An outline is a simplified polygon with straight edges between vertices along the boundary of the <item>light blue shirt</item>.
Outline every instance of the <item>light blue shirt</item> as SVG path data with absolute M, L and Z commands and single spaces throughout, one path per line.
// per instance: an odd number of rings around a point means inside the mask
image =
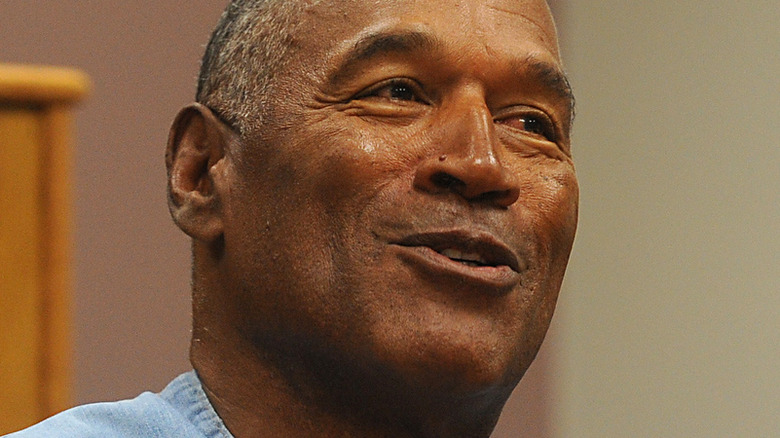
M 233 438 L 209 402 L 198 378 L 194 370 L 176 377 L 162 392 L 157 394 L 146 392 L 133 399 L 116 402 L 91 404 L 73 408 L 49 418 L 27 429 L 6 436 L 6 438 L 153 438 L 161 437 L 214 438 Z

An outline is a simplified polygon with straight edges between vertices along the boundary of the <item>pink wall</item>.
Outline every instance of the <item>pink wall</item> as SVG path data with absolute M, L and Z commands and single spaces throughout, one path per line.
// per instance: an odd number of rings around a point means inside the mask
M 75 164 L 75 285 L 74 308 L 75 348 L 75 402 L 80 403 L 130 397 L 145 389 L 159 391 L 172 377 L 189 368 L 187 353 L 189 333 L 189 241 L 171 223 L 166 207 L 163 156 L 168 127 L 177 110 L 193 98 L 200 55 L 225 1 L 195 2 L 182 0 L 134 1 L 61 0 L 54 2 L 3 0 L 0 4 L 0 62 L 70 65 L 86 70 L 95 84 L 92 94 L 77 113 Z M 546 376 L 550 369 L 549 344 L 513 398 L 495 437 L 517 437 L 519 428 L 536 437 L 549 436 L 546 425 L 550 396 Z
M 75 353 L 75 394 L 77 403 L 133 396 L 143 389 L 158 390 L 178 372 L 188 369 L 187 346 L 189 332 L 188 241 L 171 223 L 166 206 L 163 155 L 168 127 L 178 108 L 193 99 L 195 79 L 202 47 L 225 2 L 59 0 L 55 2 L 4 0 L 0 4 L 0 61 L 70 65 L 86 70 L 94 84 L 93 92 L 77 113 L 75 164 Z

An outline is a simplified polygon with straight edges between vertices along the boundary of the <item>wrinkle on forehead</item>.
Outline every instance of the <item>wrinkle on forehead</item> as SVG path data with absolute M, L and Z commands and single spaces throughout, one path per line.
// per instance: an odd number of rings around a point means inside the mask
M 305 18 L 315 31 L 300 36 L 299 47 L 317 46 L 317 50 L 322 50 L 321 43 L 328 38 L 334 38 L 326 30 L 332 26 L 321 27 L 327 22 L 338 23 L 335 28 L 344 30 L 340 40 L 338 35 L 325 51 L 333 54 L 345 48 L 344 44 L 352 39 L 349 35 L 354 32 L 364 35 L 397 25 L 416 30 L 435 29 L 445 38 L 467 38 L 466 50 L 460 56 L 482 52 L 492 57 L 506 49 L 511 49 L 526 42 L 551 55 L 549 60 L 561 64 L 555 26 L 547 2 L 542 0 L 305 0 L 308 5 Z M 447 21 L 443 24 L 441 18 L 447 14 Z M 321 37 L 314 36 L 321 33 Z
M 546 1 L 515 1 L 511 4 L 517 4 L 516 8 L 509 7 L 506 0 L 499 0 L 477 5 L 504 14 L 506 14 L 530 24 L 537 30 L 541 42 L 545 44 L 551 51 L 556 58 L 560 58 L 556 27 L 550 10 Z

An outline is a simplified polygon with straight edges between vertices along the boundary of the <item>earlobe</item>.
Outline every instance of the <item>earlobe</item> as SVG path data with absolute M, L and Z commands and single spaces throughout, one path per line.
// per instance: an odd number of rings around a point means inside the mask
M 171 128 L 166 151 L 166 163 L 168 179 L 168 196 L 169 208 L 173 219 L 177 226 L 194 239 L 208 243 L 216 240 L 222 235 L 223 227 L 221 189 L 223 185 L 225 149 L 232 131 L 206 107 L 196 102 L 183 108 L 176 117 Z

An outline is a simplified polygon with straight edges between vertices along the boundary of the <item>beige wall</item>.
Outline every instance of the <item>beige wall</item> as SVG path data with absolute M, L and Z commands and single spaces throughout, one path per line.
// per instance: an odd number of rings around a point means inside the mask
M 604 0 L 567 2 L 565 52 L 578 99 L 575 150 L 582 195 L 580 228 L 565 291 L 559 310 L 559 367 L 555 375 L 557 391 L 554 422 L 557 437 L 780 437 L 780 106 L 780 1 L 645 1 Z
M 86 70 L 94 82 L 94 92 L 77 113 L 75 164 L 75 294 L 74 298 L 75 354 L 75 401 L 81 403 L 130 397 L 146 389 L 157 391 L 180 372 L 188 369 L 187 351 L 189 335 L 189 245 L 187 239 L 171 224 L 166 207 L 163 153 L 168 127 L 178 108 L 192 100 L 199 59 L 209 33 L 226 1 L 156 0 L 118 1 L 104 0 L 0 0 L 0 62 L 70 65 Z M 549 342 L 540 360 L 536 362 L 510 402 L 495 437 L 514 438 L 522 430 L 535 437 L 547 437 L 548 408 L 545 372 L 549 367 L 552 349 Z

